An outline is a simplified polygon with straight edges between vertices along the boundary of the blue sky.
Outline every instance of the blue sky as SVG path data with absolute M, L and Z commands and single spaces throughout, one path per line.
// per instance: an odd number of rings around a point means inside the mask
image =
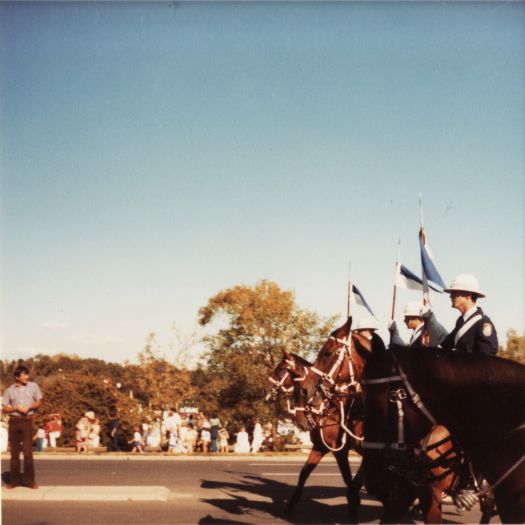
M 157 332 L 160 345 L 166 350 L 173 322 L 184 336 L 194 331 L 198 309 L 221 289 L 266 278 L 295 291 L 299 305 L 324 315 L 345 314 L 348 270 L 379 318 L 383 336 L 390 314 L 397 239 L 401 237 L 401 262 L 420 273 L 418 194 L 422 192 L 425 225 L 438 268 L 447 284 L 457 273 L 475 273 L 488 296 L 480 304 L 492 318 L 503 341 L 509 327 L 524 332 L 525 134 L 525 3 L 314 3 L 160 3 L 4 3 L 0 4 L 0 67 L 2 356 L 8 359 L 63 352 L 118 361 L 135 359 L 149 332 Z M 434 297 L 434 310 L 449 330 L 457 316 L 446 295 Z M 405 301 L 420 297 L 415 291 L 398 292 L 398 321 Z

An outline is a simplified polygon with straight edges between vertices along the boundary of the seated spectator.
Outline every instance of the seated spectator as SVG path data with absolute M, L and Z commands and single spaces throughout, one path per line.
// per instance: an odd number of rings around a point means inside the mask
M 48 423 L 48 427 L 49 445 L 52 448 L 56 448 L 57 443 L 57 439 L 59 439 L 61 435 L 62 431 L 62 423 L 61 419 L 60 414 L 51 414 L 51 418 Z
M 45 436 L 45 432 L 44 423 L 43 424 L 42 422 L 38 424 L 38 428 L 34 436 L 33 435 L 33 440 L 36 440 L 36 452 L 42 452 L 44 449 Z
M 194 451 L 196 447 L 197 437 L 197 433 L 192 423 L 188 423 L 183 438 L 183 444 L 189 454 Z
M 219 429 L 218 434 L 218 444 L 219 446 L 218 451 L 221 453 L 228 453 L 228 444 L 229 434 L 225 427 L 222 425 Z
M 208 429 L 204 428 L 203 428 L 200 433 L 200 437 L 197 443 L 197 448 L 199 448 L 203 453 L 207 453 L 208 452 L 211 439 L 210 431 Z
M 76 425 L 75 438 L 76 451 L 79 453 L 88 451 L 89 441 L 88 442 L 90 427 L 90 419 L 94 419 L 95 416 L 93 411 L 88 411 L 79 419 Z
M 182 453 L 186 453 L 186 449 L 178 435 L 175 433 L 170 433 L 170 435 L 168 445 L 168 454 Z
M 241 431 L 239 431 L 236 436 L 236 442 L 234 448 L 234 453 L 250 453 L 250 448 L 249 437 L 245 426 L 241 426 Z

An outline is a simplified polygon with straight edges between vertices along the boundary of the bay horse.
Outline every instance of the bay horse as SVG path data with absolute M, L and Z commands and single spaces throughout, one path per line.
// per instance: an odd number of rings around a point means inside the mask
M 358 509 L 360 504 L 359 491 L 362 485 L 361 480 L 360 469 L 353 480 L 348 455 L 350 448 L 357 448 L 359 441 L 348 437 L 344 429 L 350 427 L 350 433 L 355 436 L 361 434 L 362 423 L 358 421 L 351 421 L 347 417 L 349 410 L 341 410 L 341 405 L 336 403 L 328 405 L 321 416 L 314 421 L 310 414 L 305 413 L 304 406 L 305 390 L 301 385 L 308 375 L 312 373 L 312 363 L 297 355 L 283 352 L 283 357 L 280 363 L 275 367 L 270 376 L 266 388 L 266 400 L 276 400 L 280 394 L 293 398 L 295 407 L 291 407 L 288 400 L 288 411 L 296 416 L 297 423 L 302 430 L 309 430 L 312 448 L 305 464 L 302 468 L 299 476 L 298 483 L 287 505 L 288 510 L 292 510 L 295 505 L 299 500 L 307 480 L 313 471 L 327 453 L 331 451 L 337 462 L 340 471 L 347 488 L 347 498 L 351 521 L 357 521 Z
M 406 469 L 394 471 L 381 463 L 376 464 L 376 474 L 365 479 L 367 490 L 376 496 L 383 504 L 384 511 L 381 521 L 389 523 L 401 519 L 415 500 L 419 498 L 421 512 L 426 523 L 441 523 L 442 517 L 441 503 L 444 490 L 449 489 L 455 480 L 454 472 L 450 467 L 458 461 L 457 454 L 446 428 L 439 426 L 429 435 L 425 444 L 425 468 L 420 471 L 419 476 L 408 477 Z M 310 408 L 310 413 L 319 411 L 324 399 L 330 396 L 330 385 L 344 383 L 359 394 L 363 374 L 373 350 L 372 344 L 385 346 L 377 334 L 370 340 L 356 333 L 350 333 L 351 318 L 345 325 L 334 332 L 316 358 L 314 369 L 324 372 L 316 375 L 310 374 L 303 384 L 307 396 L 306 406 Z
M 402 347 L 391 347 L 388 351 L 377 339 L 373 345 L 372 357 L 368 359 L 362 379 L 365 392 L 365 435 L 363 463 L 366 489 L 377 480 L 378 464 L 386 465 L 392 470 L 403 468 L 417 472 L 419 463 L 424 457 L 424 442 L 437 424 L 445 426 L 470 459 L 476 473 L 484 477 L 491 486 L 477 492 L 479 498 L 493 491 L 498 512 L 503 523 L 524 523 L 525 517 L 525 365 L 498 357 L 463 353 L 433 348 L 409 349 Z M 455 470 L 446 459 L 442 464 Z
M 362 435 L 362 423 L 361 418 L 362 402 L 358 380 L 364 367 L 364 360 L 356 353 L 351 357 L 351 347 L 357 345 L 363 346 L 370 351 L 370 341 L 356 334 L 351 334 L 352 319 L 348 318 L 344 325 L 333 331 L 319 353 L 315 364 L 287 353 L 274 371 L 267 388 L 269 394 L 266 399 L 279 391 L 294 398 L 295 408 L 289 411 L 295 415 L 298 426 L 304 430 L 309 430 L 313 445 L 311 453 L 300 474 L 298 484 L 288 505 L 291 509 L 299 499 L 305 483 L 311 473 L 324 456 L 329 452 L 333 452 L 347 487 L 347 497 L 351 519 L 357 520 L 360 501 L 359 492 L 362 485 L 361 465 L 353 480 L 348 458 L 349 449 L 355 449 L 359 454 Z M 330 369 L 324 370 L 313 365 L 318 363 L 320 356 L 331 354 L 336 350 L 339 359 Z M 319 405 L 314 407 L 305 385 L 321 381 L 322 396 L 318 397 Z M 354 345 L 346 344 L 350 338 L 355 339 Z

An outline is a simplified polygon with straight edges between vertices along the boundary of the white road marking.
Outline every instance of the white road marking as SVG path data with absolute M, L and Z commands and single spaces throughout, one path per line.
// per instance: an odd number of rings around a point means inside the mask
M 164 486 L 53 486 L 41 486 L 37 489 L 32 489 L 21 487 L 9 490 L 2 489 L 2 500 L 6 501 L 23 500 L 50 501 L 167 501 L 170 496 L 170 492 L 168 488 Z
M 306 462 L 297 462 L 295 463 L 291 462 L 286 463 L 250 463 L 247 465 L 252 466 L 264 467 L 273 466 L 281 466 L 286 467 L 303 466 Z M 321 463 L 316 466 L 319 467 L 327 467 L 336 468 L 338 467 L 337 463 Z M 351 458 L 350 463 L 354 465 L 360 464 L 360 460 L 352 460 Z
M 273 472 L 263 472 L 260 474 L 264 475 L 273 476 L 292 476 L 297 477 L 298 473 Z M 341 476 L 340 472 L 336 473 L 320 473 L 314 472 L 310 475 L 313 476 Z

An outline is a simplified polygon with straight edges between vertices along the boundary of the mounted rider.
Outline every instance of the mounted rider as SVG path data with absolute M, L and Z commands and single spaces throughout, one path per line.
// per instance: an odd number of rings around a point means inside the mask
M 356 324 L 355 330 L 354 328 L 353 331 L 371 341 L 374 333 L 380 328 L 378 322 L 373 316 L 368 315 L 360 318 Z
M 476 304 L 477 299 L 486 297 L 481 291 L 478 280 L 475 276 L 468 274 L 459 274 L 452 282 L 449 288 L 443 290 L 450 294 L 452 307 L 458 309 L 462 314 L 458 319 L 455 327 L 440 345 L 446 349 L 454 349 L 459 352 L 495 355 L 498 351 L 498 340 L 496 331 L 492 322 Z
M 388 326 L 390 334 L 390 343 L 394 345 L 407 346 L 417 348 L 425 346 L 424 341 L 425 334 L 428 335 L 428 346 L 437 346 L 447 337 L 448 333 L 444 327 L 438 322 L 434 314 L 428 306 L 422 304 L 418 301 L 408 301 L 404 310 L 404 321 L 408 329 L 413 331 L 408 345 L 401 338 L 395 321 L 391 321 Z

